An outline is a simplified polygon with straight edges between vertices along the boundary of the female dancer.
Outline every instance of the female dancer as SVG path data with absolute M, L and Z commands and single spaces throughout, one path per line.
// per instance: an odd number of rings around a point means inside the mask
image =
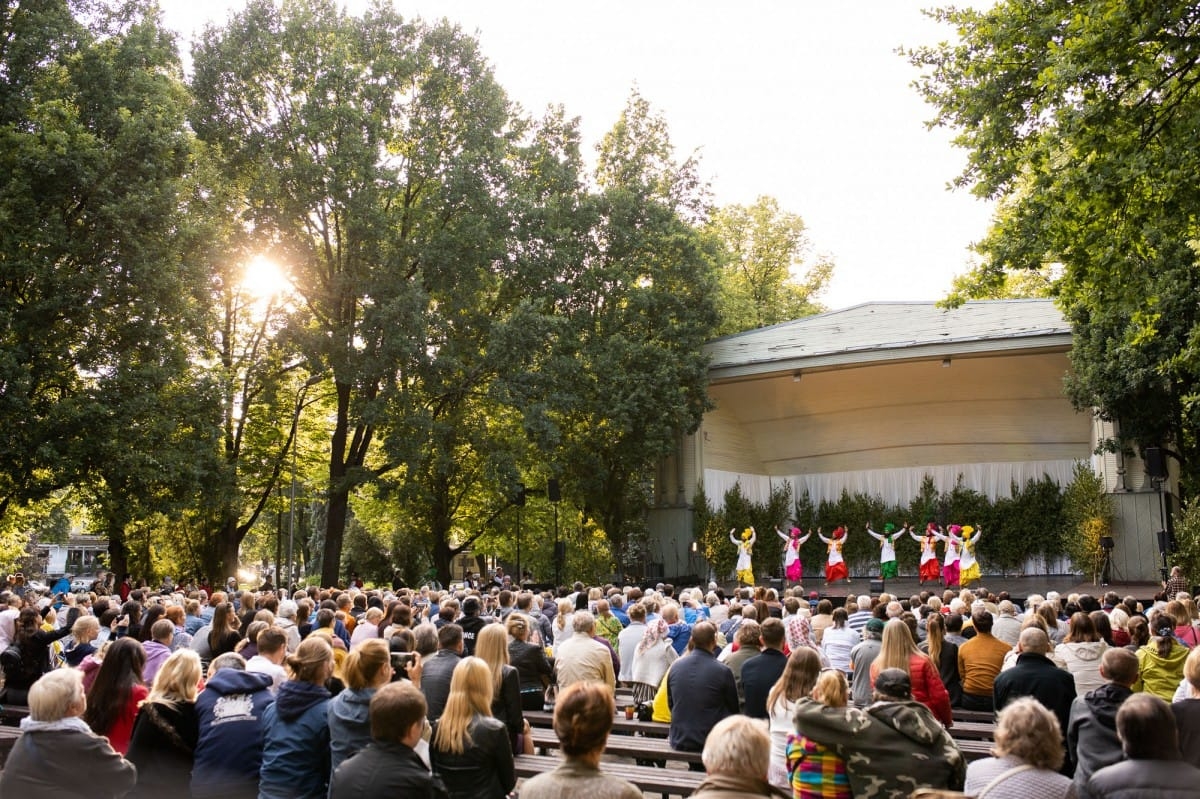
M 948 528 L 946 536 L 942 539 L 946 542 L 946 548 L 943 565 L 943 576 L 946 588 L 959 586 L 960 556 L 961 539 L 959 535 L 962 528 L 958 525 L 952 525 Z
M 740 542 L 735 536 L 735 529 L 730 529 L 729 540 L 737 546 L 738 554 L 736 565 L 736 574 L 739 584 L 753 586 L 755 582 L 751 558 L 753 546 L 756 540 L 756 533 L 753 527 L 748 527 L 742 533 Z
M 976 547 L 982 532 L 981 528 L 977 528 L 967 525 L 962 528 L 963 538 L 959 577 L 961 587 L 965 588 L 971 583 L 980 579 L 980 569 L 976 557 Z
M 880 573 L 882 579 L 895 579 L 898 575 L 898 569 L 894 544 L 896 539 L 894 523 L 885 523 L 883 534 L 876 533 L 871 528 L 870 521 L 866 525 L 867 533 L 880 542 Z M 908 525 L 906 524 L 903 531 L 908 531 Z
M 827 538 L 821 534 L 821 528 L 817 529 L 817 534 L 821 541 L 825 543 L 827 547 L 826 577 L 825 584 L 829 585 L 840 579 L 844 579 L 848 585 L 850 581 L 847 567 L 842 552 L 847 534 L 844 526 L 839 526 L 832 533 L 832 538 Z
M 915 531 L 909 530 L 909 535 L 920 544 L 922 548 L 919 571 L 919 583 L 923 586 L 926 581 L 937 583 L 941 577 L 940 568 L 936 550 L 937 542 L 946 540 L 944 535 L 939 532 L 934 522 L 928 522 L 924 536 L 918 536 Z M 907 523 L 904 529 L 908 529 Z
M 798 584 L 802 581 L 803 573 L 802 563 L 800 558 L 799 549 L 810 537 L 812 533 L 801 535 L 802 531 L 797 527 L 791 527 L 790 535 L 782 532 L 779 528 L 775 528 L 777 535 L 785 541 L 784 563 L 786 580 L 794 584 Z

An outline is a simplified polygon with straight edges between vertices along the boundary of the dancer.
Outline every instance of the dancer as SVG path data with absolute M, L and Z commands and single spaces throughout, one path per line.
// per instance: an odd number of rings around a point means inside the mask
M 980 567 L 976 557 L 976 549 L 978 541 L 982 533 L 982 529 L 967 525 L 962 527 L 963 538 L 960 562 L 959 581 L 962 588 L 968 587 L 971 583 L 980 579 L 981 575 Z
M 817 534 L 821 541 L 825 543 L 827 547 L 826 577 L 825 584 L 829 585 L 840 579 L 844 579 L 848 585 L 850 581 L 847 565 L 842 554 L 842 550 L 847 536 L 845 526 L 839 526 L 832 533 L 832 538 L 827 538 L 821 534 L 821 527 L 817 528 Z
M 799 584 L 803 577 L 803 568 L 800 556 L 799 549 L 811 536 L 812 532 L 802 535 L 800 528 L 793 526 L 790 531 L 790 535 L 783 533 L 778 527 L 774 528 L 778 536 L 785 541 L 784 562 L 786 579 L 793 584 Z
M 731 529 L 729 535 L 730 542 L 737 546 L 738 554 L 736 565 L 736 576 L 740 585 L 754 586 L 755 582 L 752 566 L 752 549 L 756 539 L 756 533 L 753 527 L 747 527 L 742 533 L 740 542 L 735 536 L 736 528 Z
M 940 580 L 941 572 L 936 549 L 937 541 L 945 541 L 945 536 L 940 533 L 937 526 L 934 522 L 929 522 L 924 535 L 920 536 L 910 529 L 908 534 L 922 546 L 919 573 L 919 583 L 923 586 L 926 581 L 935 583 Z
M 897 537 L 895 533 L 895 525 L 890 522 L 884 524 L 884 531 L 881 535 L 871 529 L 871 523 L 867 522 L 866 527 L 867 533 L 880 542 L 880 569 L 881 579 L 895 579 L 898 575 L 898 568 L 894 543 Z M 904 524 L 904 531 L 908 532 L 908 525 Z
M 960 556 L 961 539 L 959 535 L 962 528 L 958 525 L 951 525 L 946 532 L 946 536 L 942 539 L 946 542 L 946 548 L 943 565 L 943 577 L 946 588 L 959 586 Z

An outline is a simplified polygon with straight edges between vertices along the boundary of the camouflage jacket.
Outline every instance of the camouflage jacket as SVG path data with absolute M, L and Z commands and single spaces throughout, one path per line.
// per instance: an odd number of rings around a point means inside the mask
M 831 748 L 846 761 L 847 773 L 854 799 L 907 799 L 914 790 L 925 787 L 955 790 L 962 790 L 965 777 L 965 760 L 947 732 L 926 707 L 916 701 L 878 702 L 865 709 L 853 708 L 831 708 L 809 699 L 802 699 L 797 702 L 794 719 L 798 733 Z

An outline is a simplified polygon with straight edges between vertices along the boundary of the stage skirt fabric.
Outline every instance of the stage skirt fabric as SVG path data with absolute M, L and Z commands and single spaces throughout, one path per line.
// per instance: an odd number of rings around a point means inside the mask
M 922 583 L 927 582 L 938 582 L 941 577 L 939 561 L 935 558 L 921 563 L 920 567 L 919 578 Z
M 890 561 L 885 561 L 881 563 L 881 577 L 884 579 L 893 579 L 898 577 L 898 568 L 897 561 L 892 560 Z
M 849 580 L 847 564 L 843 561 L 836 563 L 827 563 L 826 568 L 826 582 L 832 583 L 838 580 Z
M 797 558 L 788 563 L 785 570 L 786 577 L 791 582 L 801 582 L 803 574 L 803 569 L 801 559 Z
M 953 562 L 945 565 L 943 569 L 943 576 L 946 587 L 959 585 L 959 564 L 957 560 Z
M 753 571 L 750 567 L 745 569 L 739 569 L 737 572 L 737 577 L 738 581 L 744 584 L 752 586 L 755 584 L 755 579 Z
M 965 588 L 971 583 L 980 579 L 981 573 L 978 562 L 973 562 L 967 567 L 959 572 L 959 582 L 961 586 Z

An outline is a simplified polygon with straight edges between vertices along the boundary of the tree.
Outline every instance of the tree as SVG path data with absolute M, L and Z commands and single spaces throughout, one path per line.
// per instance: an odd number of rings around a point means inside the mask
M 683 434 L 696 430 L 707 407 L 707 361 L 701 349 L 716 329 L 716 247 L 699 229 L 708 214 L 707 198 L 692 159 L 676 164 L 665 121 L 636 93 L 600 146 L 596 173 L 597 193 L 588 199 L 591 217 L 576 266 L 561 279 L 571 290 L 558 306 L 559 321 L 547 359 L 539 363 L 541 379 L 525 402 L 526 425 L 542 450 L 555 458 L 566 497 L 599 523 L 612 544 L 619 565 L 626 565 L 626 542 L 644 529 L 653 469 L 659 460 L 675 450 Z
M 763 327 L 826 311 L 815 299 L 827 286 L 833 271 L 833 262 L 826 256 L 813 257 L 805 223 L 800 216 L 782 210 L 774 198 L 762 195 L 751 206 L 729 205 L 717 210 L 705 229 L 722 243 L 725 253 L 725 260 L 719 273 L 719 307 L 721 322 L 716 334 L 725 335 Z
M 149 480 L 173 455 L 152 450 L 151 442 L 165 448 L 185 434 L 172 421 L 180 418 L 169 405 L 186 373 L 186 354 L 196 328 L 196 273 L 183 255 L 186 227 L 179 213 L 180 189 L 191 149 L 183 121 L 187 98 L 173 41 L 159 26 L 154 5 L 131 1 L 112 8 L 84 2 L 51 2 L 7 4 L 0 20 L 0 256 L 0 421 L 6 435 L 0 450 L 0 516 L 11 506 L 41 499 L 66 486 L 89 484 L 101 490 L 117 471 L 140 460 L 135 481 Z M 108 528 L 115 567 L 123 566 L 123 527 Z M 148 428 L 160 436 L 143 439 Z
M 977 278 L 997 286 L 1007 270 L 1035 270 L 1055 262 L 1064 267 L 1057 298 L 1076 331 L 1067 390 L 1076 406 L 1120 421 L 1118 446 L 1161 444 L 1180 462 L 1184 496 L 1192 495 L 1200 484 L 1196 452 L 1200 406 L 1193 398 L 1200 372 L 1200 312 L 1193 298 L 1200 287 L 1194 246 L 1200 194 L 1193 179 L 1200 162 L 1193 135 L 1200 102 L 1200 61 L 1194 56 L 1199 9 L 1187 4 L 1109 4 L 1094 2 L 1006 0 L 987 10 L 951 8 L 933 12 L 937 19 L 956 28 L 961 41 L 907 52 L 911 61 L 925 71 L 917 87 L 938 112 L 931 124 L 957 128 L 957 142 L 968 150 L 968 166 L 956 182 L 982 196 L 1002 200 L 1001 213 L 980 248 L 986 258 Z

